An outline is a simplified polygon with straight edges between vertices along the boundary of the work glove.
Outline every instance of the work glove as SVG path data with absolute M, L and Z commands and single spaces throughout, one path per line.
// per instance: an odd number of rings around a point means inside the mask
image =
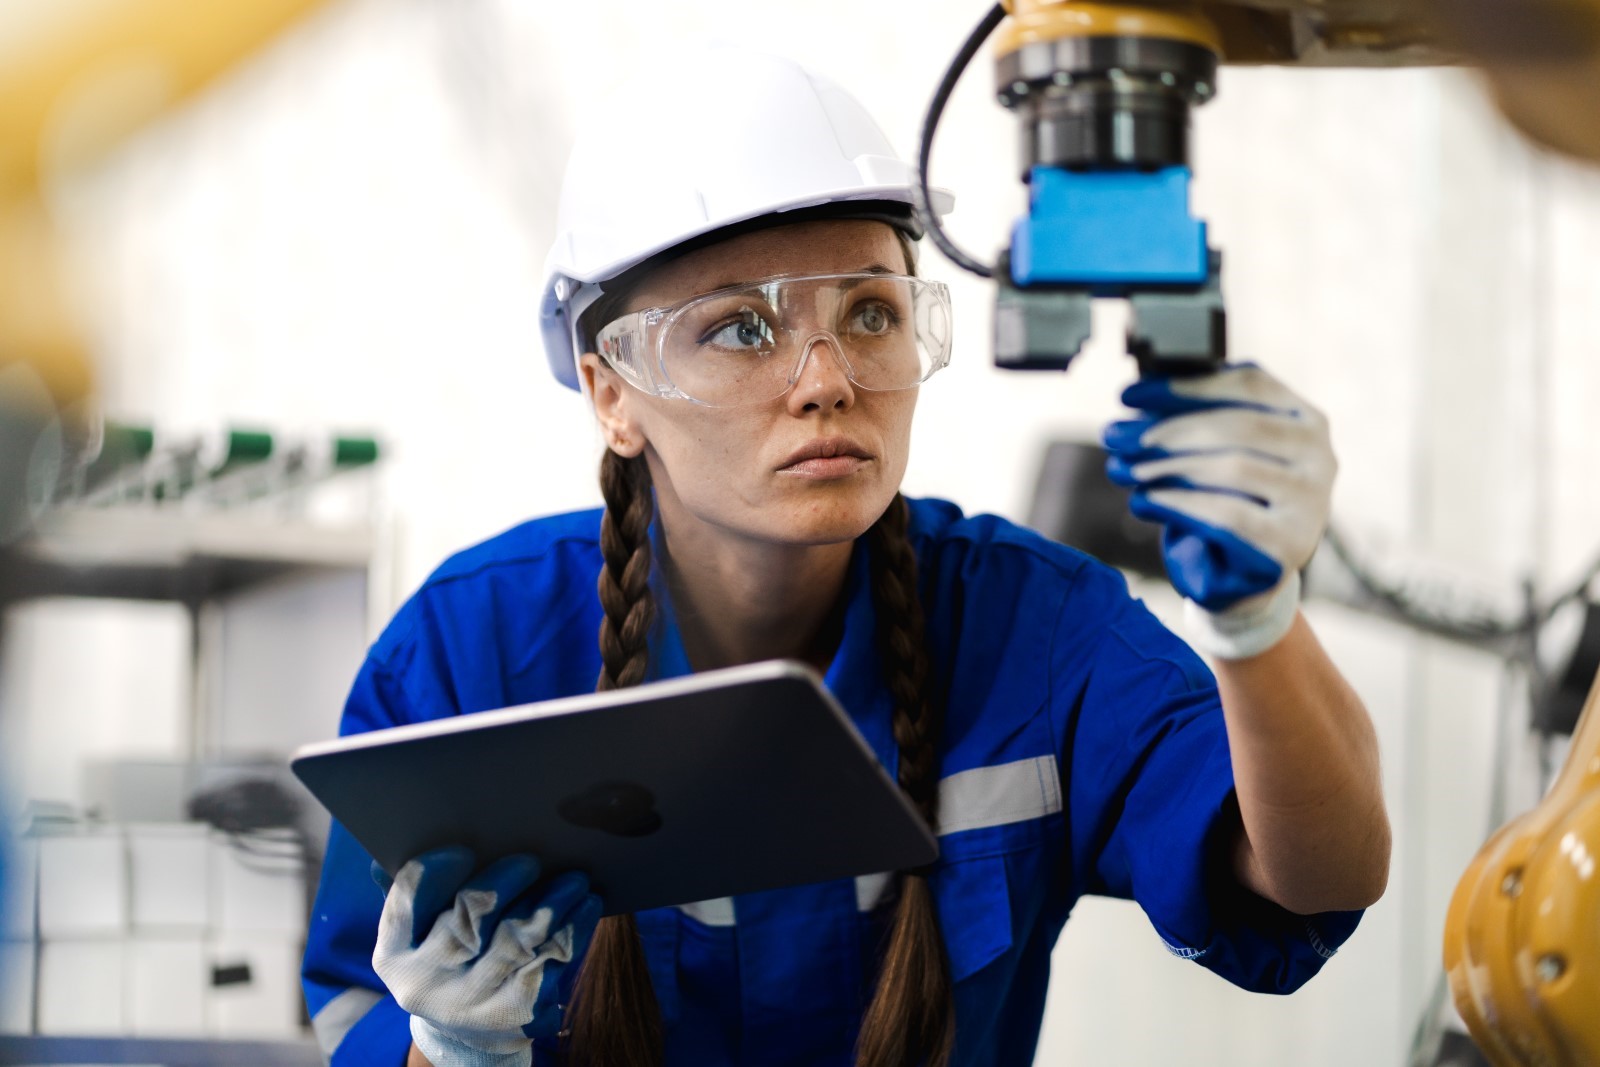
M 569 871 L 539 886 L 540 864 L 530 855 L 515 855 L 500 859 L 475 875 L 476 858 L 468 848 L 452 847 L 428 852 L 406 863 L 391 882 L 375 864 L 373 877 L 387 890 L 373 960 L 374 968 L 400 1006 L 410 1014 L 413 1044 L 436 1067 L 529 1067 L 533 1041 L 553 1042 L 560 1032 L 562 1008 L 558 991 L 563 970 L 584 955 L 602 911 L 583 874 Z
M 1137 418 L 1112 423 L 1104 433 L 1110 479 L 1133 490 L 1130 508 L 1136 517 L 1163 525 L 1162 546 L 1165 565 L 1173 585 L 1186 600 L 1185 613 L 1191 635 L 1202 650 L 1224 659 L 1247 658 L 1275 645 L 1293 625 L 1300 594 L 1299 571 L 1310 561 L 1327 525 L 1336 466 L 1325 416 L 1260 367 L 1247 362 L 1195 377 L 1141 379 L 1122 393 L 1123 403 L 1143 413 Z

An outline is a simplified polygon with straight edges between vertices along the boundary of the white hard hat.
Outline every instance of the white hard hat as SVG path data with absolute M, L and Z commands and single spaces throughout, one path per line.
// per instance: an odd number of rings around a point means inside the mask
M 897 158 L 887 138 L 858 101 L 841 87 L 782 57 L 722 45 L 675 56 L 671 68 L 633 76 L 577 140 L 565 172 L 553 245 L 546 260 L 540 325 L 552 372 L 564 385 L 579 389 L 577 318 L 599 296 L 601 284 L 656 255 L 697 238 L 776 213 L 798 212 L 797 221 L 828 205 L 841 205 L 834 213 L 888 218 L 898 208 L 901 228 L 920 235 L 912 214 L 917 168 Z M 935 188 L 931 207 L 942 216 L 954 205 L 950 193 Z

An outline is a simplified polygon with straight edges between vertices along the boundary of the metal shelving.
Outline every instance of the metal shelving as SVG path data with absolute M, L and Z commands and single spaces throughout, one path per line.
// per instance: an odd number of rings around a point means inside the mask
M 146 509 L 67 508 L 46 514 L 33 537 L 12 549 L 7 588 L 0 596 L 11 601 L 51 596 L 76 596 L 193 602 L 216 599 L 288 573 L 366 567 L 373 551 L 373 534 L 368 526 L 329 527 L 300 520 L 274 520 L 232 512 L 194 512 L 183 509 Z

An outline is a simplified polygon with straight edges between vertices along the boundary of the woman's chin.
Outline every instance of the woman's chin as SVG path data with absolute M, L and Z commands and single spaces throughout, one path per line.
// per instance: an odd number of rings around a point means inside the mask
M 854 541 L 869 530 L 887 507 L 893 496 L 892 492 L 886 495 L 857 493 L 844 494 L 832 499 L 817 499 L 802 501 L 784 509 L 769 528 L 774 540 L 803 545 L 835 544 Z

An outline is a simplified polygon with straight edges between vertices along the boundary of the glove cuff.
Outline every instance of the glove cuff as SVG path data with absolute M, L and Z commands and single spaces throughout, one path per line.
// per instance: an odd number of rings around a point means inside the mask
M 1199 650 L 1218 659 L 1227 660 L 1245 659 L 1266 651 L 1278 643 L 1291 629 L 1298 611 L 1301 589 L 1300 574 L 1290 569 L 1284 580 L 1267 593 L 1252 597 L 1220 612 L 1210 613 L 1192 600 L 1184 600 L 1185 628 L 1191 644 Z
M 491 1052 L 464 1043 L 420 1016 L 412 1015 L 410 1019 L 410 1029 L 413 1043 L 426 1059 L 436 1067 L 532 1067 L 532 1043 L 514 1052 Z

